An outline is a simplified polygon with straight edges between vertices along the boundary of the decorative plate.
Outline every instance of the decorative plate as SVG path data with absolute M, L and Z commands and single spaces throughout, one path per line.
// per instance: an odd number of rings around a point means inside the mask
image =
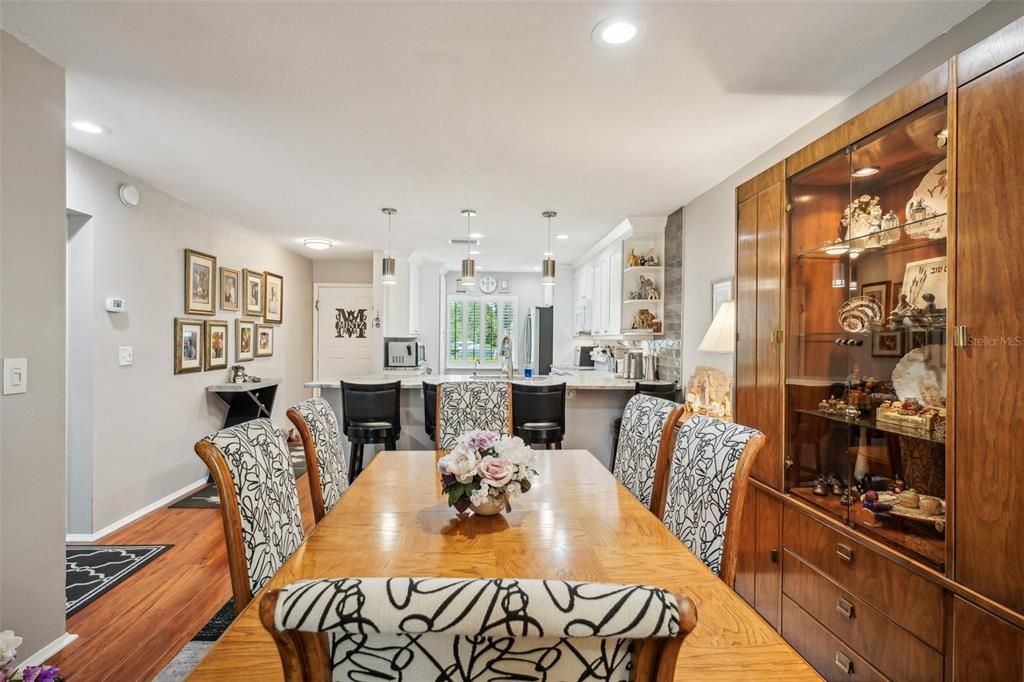
M 839 323 L 844 330 L 850 333 L 858 333 L 867 331 L 870 325 L 881 322 L 883 315 L 881 304 L 874 298 L 867 296 L 852 297 L 840 307 L 838 315 Z
M 938 239 L 947 237 L 946 213 L 947 209 L 947 162 L 944 158 L 926 174 L 908 202 L 905 211 L 905 223 L 912 223 L 904 226 L 904 231 L 911 239 Z
M 914 349 L 898 362 L 892 374 L 893 387 L 900 400 L 915 399 L 923 405 L 941 406 L 946 397 L 946 349 L 944 345 L 931 344 Z

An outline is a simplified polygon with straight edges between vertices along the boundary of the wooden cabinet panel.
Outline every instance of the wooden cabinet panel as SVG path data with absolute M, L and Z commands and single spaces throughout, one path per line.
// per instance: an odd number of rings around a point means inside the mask
M 756 488 L 748 482 L 747 487 L 748 502 L 747 513 L 742 514 L 742 521 L 737 543 L 738 553 L 733 585 L 733 589 L 748 602 L 751 606 L 755 606 L 756 596 L 755 586 L 756 576 L 756 550 L 755 541 L 757 530 Z
M 943 649 L 943 592 L 939 586 L 894 563 L 871 549 L 844 536 L 791 507 L 786 507 L 784 514 L 784 546 L 836 581 L 847 590 L 886 613 L 899 624 L 937 650 Z
M 784 593 L 837 637 L 863 656 L 888 677 L 898 680 L 942 680 L 943 658 L 941 654 L 925 644 L 889 619 L 881 612 L 855 596 L 793 554 L 786 552 L 783 561 Z
M 781 626 L 781 611 L 782 571 L 781 545 L 782 503 L 765 492 L 754 489 L 753 509 L 757 519 L 756 534 L 754 540 L 754 607 L 777 631 Z
M 756 334 L 757 292 L 757 195 L 738 204 L 737 225 L 737 241 L 736 324 L 737 336 L 735 360 L 736 364 L 736 399 L 734 407 L 734 417 L 736 422 L 756 428 L 757 416 L 756 376 L 757 338 Z
M 842 642 L 804 611 L 793 600 L 783 596 L 783 626 L 782 633 L 787 642 L 811 664 L 819 674 L 829 681 L 860 682 L 885 681 L 884 677 L 850 647 Z
M 781 340 L 773 336 L 781 330 L 782 293 L 782 241 L 784 194 L 783 184 L 779 182 L 758 194 L 757 242 L 756 347 L 756 372 L 757 427 L 768 438 L 754 465 L 751 475 L 756 479 L 778 489 L 782 482 L 781 452 L 782 448 L 781 415 Z
M 958 89 L 957 141 L 956 324 L 966 325 L 970 343 L 955 352 L 956 403 L 954 431 L 958 463 L 955 469 L 954 571 L 957 581 L 1016 610 L 1024 611 L 1024 545 L 1019 534 L 1024 522 L 1024 490 L 1019 473 L 1024 466 L 1024 449 L 1020 442 L 1020 407 L 1024 402 L 1024 309 L 1018 304 L 1024 283 L 1024 176 L 1021 172 L 1024 144 L 1024 57 L 1019 57 Z
M 953 597 L 953 634 L 952 677 L 955 682 L 1004 682 L 1024 680 L 1024 631 L 1007 623 L 958 597 Z
M 957 78 L 958 84 L 962 85 L 990 70 L 1024 53 L 1024 17 L 1008 25 L 988 38 L 962 52 L 957 58 Z

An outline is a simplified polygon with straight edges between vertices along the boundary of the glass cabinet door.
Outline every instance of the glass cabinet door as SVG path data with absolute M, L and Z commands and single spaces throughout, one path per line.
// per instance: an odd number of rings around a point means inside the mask
M 820 509 L 941 569 L 945 560 L 945 430 L 947 306 L 946 233 L 946 104 L 941 99 L 790 178 L 789 262 L 787 300 L 787 366 L 787 491 Z

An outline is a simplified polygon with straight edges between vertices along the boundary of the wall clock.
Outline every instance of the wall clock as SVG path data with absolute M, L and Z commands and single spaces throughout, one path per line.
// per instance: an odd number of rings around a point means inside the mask
M 488 275 L 481 277 L 478 283 L 479 289 L 481 293 L 489 295 L 494 293 L 497 289 L 497 281 L 493 276 Z

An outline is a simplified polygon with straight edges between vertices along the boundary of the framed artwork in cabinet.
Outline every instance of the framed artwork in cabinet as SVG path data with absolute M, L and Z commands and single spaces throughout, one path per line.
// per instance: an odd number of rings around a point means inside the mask
M 883 314 L 887 314 L 892 308 L 890 308 L 891 292 L 891 281 L 884 281 L 861 285 L 861 295 L 872 298 L 877 301 L 883 310 Z
M 871 352 L 873 357 L 901 357 L 904 355 L 903 342 L 904 334 L 900 331 L 881 331 L 872 333 Z

